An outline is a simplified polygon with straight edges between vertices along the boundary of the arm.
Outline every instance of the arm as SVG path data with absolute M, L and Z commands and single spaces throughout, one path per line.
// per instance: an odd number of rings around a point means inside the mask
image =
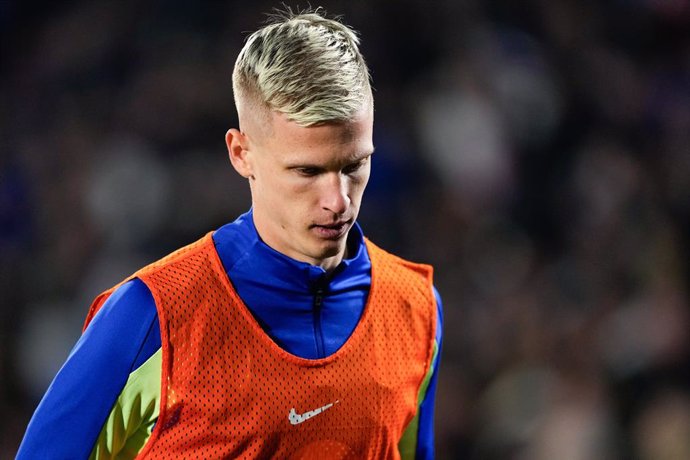
M 147 287 L 140 281 L 135 279 L 123 285 L 109 298 L 80 338 L 39 404 L 29 424 L 17 455 L 17 459 L 32 458 L 87 458 L 112 408 L 131 372 L 136 368 L 160 347 L 160 333 L 157 334 L 158 348 L 155 342 L 158 325 L 155 303 Z
M 401 453 L 403 458 L 414 458 L 418 460 L 434 458 L 434 414 L 435 398 L 442 343 L 442 327 L 443 323 L 442 302 L 440 295 L 434 286 L 437 309 L 435 348 L 434 358 L 421 389 L 418 401 L 418 412 L 401 439 Z

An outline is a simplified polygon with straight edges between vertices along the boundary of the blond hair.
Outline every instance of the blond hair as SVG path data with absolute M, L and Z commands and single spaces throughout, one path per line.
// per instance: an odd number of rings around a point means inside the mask
M 233 91 L 238 110 L 246 103 L 248 110 L 269 110 L 285 114 L 289 120 L 303 126 L 310 126 L 333 121 L 350 121 L 372 98 L 368 69 L 359 49 L 359 40 L 355 31 L 338 21 L 323 17 L 320 10 L 296 14 L 288 10 L 274 15 L 271 22 L 249 36 L 236 61 L 233 73 Z

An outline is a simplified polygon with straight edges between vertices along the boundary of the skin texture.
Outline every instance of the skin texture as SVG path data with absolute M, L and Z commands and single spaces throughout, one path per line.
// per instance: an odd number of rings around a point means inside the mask
M 239 109 L 241 130 L 231 128 L 225 136 L 231 163 L 238 173 L 249 180 L 252 197 L 254 223 L 263 241 L 274 249 L 294 259 L 322 267 L 327 271 L 333 270 L 345 256 L 347 235 L 358 214 L 362 197 L 370 175 L 370 157 L 374 150 L 372 138 L 373 124 L 373 106 L 369 103 L 348 122 L 327 123 L 316 126 L 305 127 L 291 121 L 282 113 L 268 112 L 268 117 L 250 116 Z M 269 119 L 270 127 L 260 122 L 260 118 Z

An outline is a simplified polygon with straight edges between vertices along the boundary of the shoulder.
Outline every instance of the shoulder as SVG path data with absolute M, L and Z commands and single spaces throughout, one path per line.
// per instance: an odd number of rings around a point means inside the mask
M 160 259 L 144 267 L 135 273 L 130 279 L 136 277 L 142 278 L 152 273 L 158 272 L 180 263 L 188 263 L 194 259 L 207 259 L 209 255 L 215 252 L 213 243 L 212 232 L 209 232 L 197 241 L 180 248 Z
M 155 307 L 155 295 L 151 278 L 160 273 L 165 273 L 166 269 L 193 259 L 196 255 L 204 254 L 196 259 L 206 260 L 213 259 L 213 247 L 212 234 L 209 232 L 202 238 L 193 243 L 183 247 L 160 259 L 142 268 L 118 284 L 98 295 L 93 301 L 85 320 L 83 329 L 86 329 L 105 306 L 121 302 L 131 307 L 138 304 L 137 299 L 151 298 L 150 304 Z M 196 272 L 193 267 L 186 270 L 192 275 Z M 221 262 L 211 261 L 212 264 Z
M 435 291 L 433 283 L 433 268 L 429 265 L 409 261 L 388 252 L 382 249 L 367 239 L 366 244 L 371 260 L 372 288 L 389 297 L 398 298 L 416 313 L 420 320 L 430 319 L 432 324 L 436 324 L 437 311 L 440 302 L 440 298 Z
M 372 265 L 372 277 L 376 276 L 379 280 L 383 279 L 387 279 L 391 281 L 421 290 L 430 300 L 435 296 L 433 292 L 433 268 L 431 265 L 409 261 L 391 253 L 381 248 L 369 240 L 365 239 L 366 247 L 370 257 Z
M 430 277 L 433 270 L 433 266 L 427 264 L 410 261 L 385 250 L 380 247 L 367 238 L 365 238 L 365 244 L 370 257 L 372 261 L 376 260 L 380 263 L 384 263 L 388 265 L 393 265 L 424 274 L 428 273 Z
M 124 311 L 136 306 L 149 304 L 153 300 L 149 290 L 145 284 L 138 278 L 134 278 L 124 283 L 114 290 L 112 294 L 104 304 L 103 309 L 104 313 L 112 314 L 113 311 Z
M 135 347 L 140 345 L 153 323 L 157 322 L 157 313 L 153 297 L 147 286 L 140 280 L 135 278 L 119 286 L 105 301 L 85 330 L 84 334 L 93 338 L 98 338 L 98 342 L 105 342 L 110 337 L 129 337 L 128 343 L 132 343 Z
M 93 322 L 100 323 L 107 321 L 109 329 L 116 328 L 129 329 L 134 323 L 140 323 L 143 317 L 151 317 L 155 316 L 155 307 L 154 300 L 149 289 L 142 281 L 137 278 L 132 278 L 110 290 L 107 296 L 100 295 L 97 299 L 102 299 L 98 310 L 93 312 L 85 326 L 91 326 Z M 86 332 L 94 327 L 86 327 L 84 332 Z

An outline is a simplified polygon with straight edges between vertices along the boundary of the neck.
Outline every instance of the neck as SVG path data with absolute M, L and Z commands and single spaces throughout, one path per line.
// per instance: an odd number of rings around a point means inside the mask
M 338 255 L 325 259 L 319 263 L 313 263 L 311 264 L 319 266 L 325 270 L 327 274 L 330 274 L 339 266 L 343 259 L 348 257 L 348 249 L 346 244 L 345 251 L 344 251 Z

